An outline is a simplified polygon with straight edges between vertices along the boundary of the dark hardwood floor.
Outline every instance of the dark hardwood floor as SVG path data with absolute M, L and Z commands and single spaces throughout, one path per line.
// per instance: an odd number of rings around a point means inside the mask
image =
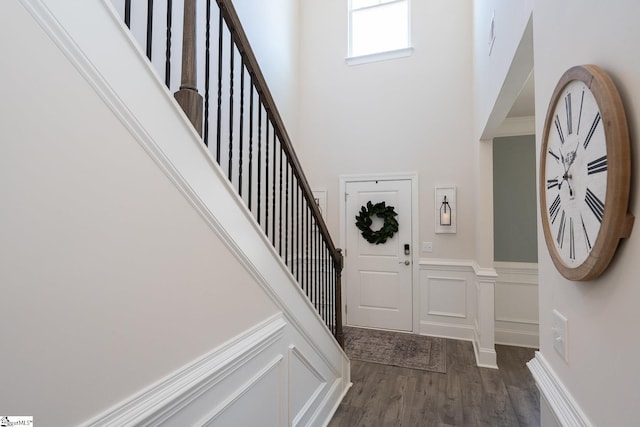
M 496 345 L 499 370 L 477 367 L 471 342 L 452 340 L 447 340 L 447 373 L 444 374 L 357 361 L 351 361 L 351 379 L 353 384 L 328 427 L 379 426 L 456 426 L 461 427 L 484 426 L 496 427 L 503 426 L 540 426 L 539 393 L 525 363 L 534 357 L 534 349 Z

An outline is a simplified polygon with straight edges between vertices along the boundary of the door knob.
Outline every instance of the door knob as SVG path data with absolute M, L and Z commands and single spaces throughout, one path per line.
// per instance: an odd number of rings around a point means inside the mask
M 400 261 L 399 264 L 410 265 L 410 261 L 408 260 L 404 260 L 406 261 Z

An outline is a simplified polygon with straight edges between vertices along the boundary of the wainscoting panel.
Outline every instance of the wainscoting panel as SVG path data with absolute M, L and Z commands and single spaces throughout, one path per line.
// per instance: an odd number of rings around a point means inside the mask
M 304 425 L 301 419 L 307 419 L 313 414 L 313 410 L 317 407 L 319 398 L 327 386 L 328 379 L 323 376 L 312 364 L 298 348 L 293 345 L 289 347 L 289 372 L 290 376 L 289 393 L 289 425 Z
M 422 260 L 420 264 L 419 281 L 419 333 L 424 335 L 439 336 L 457 339 L 473 340 L 474 318 L 472 308 L 475 293 L 472 287 L 473 279 L 473 270 L 470 263 L 441 260 Z
M 207 426 L 256 425 L 271 425 L 275 426 L 282 425 L 284 402 L 279 393 L 274 393 L 273 390 L 278 390 L 280 384 L 282 355 L 274 359 L 247 381 L 235 390 L 215 408 L 201 419 L 191 425 Z M 171 425 L 187 425 L 180 421 L 172 419 Z
M 283 314 L 278 314 L 201 358 L 192 362 L 143 391 L 122 402 L 86 423 L 85 427 L 154 425 L 175 427 L 190 426 L 254 426 L 324 425 L 329 420 L 347 387 L 343 383 L 343 370 L 337 369 L 313 351 L 313 347 L 287 320 Z
M 474 260 L 421 259 L 419 267 L 419 284 L 418 333 L 427 335 L 472 341 L 478 366 L 496 368 L 494 313 L 494 289 L 497 275 L 493 268 L 481 268 Z
M 427 280 L 428 282 L 427 289 L 428 293 L 427 302 L 428 306 L 427 311 L 428 315 L 463 318 L 467 318 L 467 282 L 465 279 L 444 277 L 428 276 Z
M 518 263 L 496 262 L 495 268 L 498 275 L 495 291 L 495 317 L 496 343 L 510 345 L 538 348 L 539 342 L 538 301 L 538 278 L 537 263 Z

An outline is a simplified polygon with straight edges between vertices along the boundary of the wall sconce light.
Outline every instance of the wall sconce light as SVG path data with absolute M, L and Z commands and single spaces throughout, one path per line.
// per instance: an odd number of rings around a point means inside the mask
M 435 188 L 434 210 L 435 216 L 435 232 L 439 234 L 455 234 L 456 232 L 457 215 L 456 194 L 456 186 L 443 186 Z
M 445 194 L 440 209 L 440 225 L 443 226 L 451 226 L 451 208 L 447 200 L 447 198 Z

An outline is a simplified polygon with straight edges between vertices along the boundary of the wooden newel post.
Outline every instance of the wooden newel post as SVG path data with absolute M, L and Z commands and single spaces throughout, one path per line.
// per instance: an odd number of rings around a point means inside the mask
M 199 134 L 202 135 L 203 110 L 203 99 L 197 90 L 196 59 L 196 0 L 184 0 L 184 7 L 183 32 L 182 55 L 182 70 L 180 90 L 174 94 L 177 101 Z
M 336 286 L 335 293 L 336 327 L 336 339 L 341 347 L 344 349 L 344 336 L 343 332 L 342 311 L 342 286 L 341 281 L 344 259 L 341 249 L 337 249 L 339 257 L 336 261 Z

